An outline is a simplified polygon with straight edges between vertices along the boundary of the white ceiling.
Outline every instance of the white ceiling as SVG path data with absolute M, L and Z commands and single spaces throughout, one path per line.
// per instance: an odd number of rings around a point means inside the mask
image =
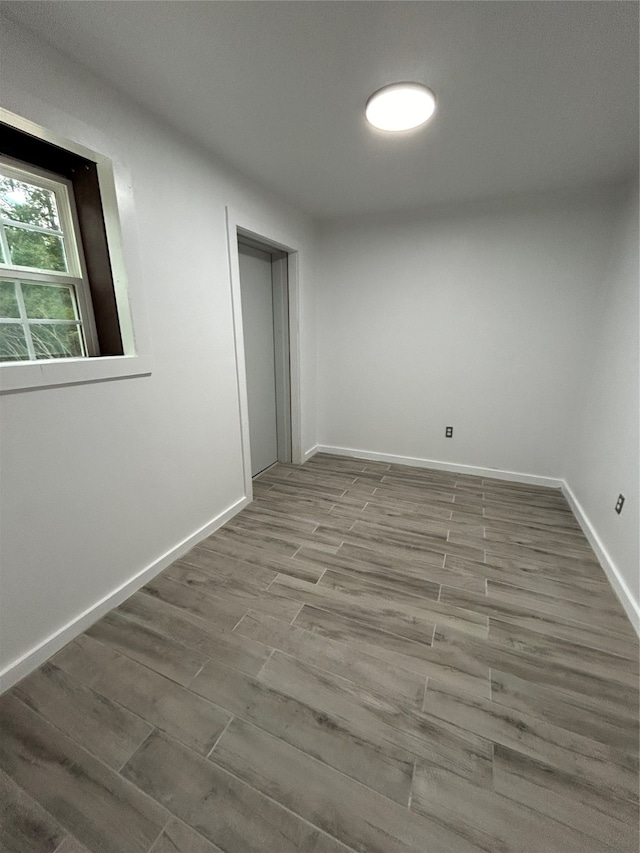
M 42 2 L 4 2 L 2 7 L 12 16 L 183 131 L 220 158 L 262 183 L 302 210 L 321 218 L 418 208 L 443 203 L 616 180 L 638 168 L 638 5 L 634 2 L 527 2 L 480 2 L 457 0 L 438 2 L 322 2 L 137 2 L 55 2 Z M 424 81 L 438 95 L 438 113 L 427 127 L 396 136 L 370 130 L 363 118 L 365 99 L 383 84 L 404 80 Z

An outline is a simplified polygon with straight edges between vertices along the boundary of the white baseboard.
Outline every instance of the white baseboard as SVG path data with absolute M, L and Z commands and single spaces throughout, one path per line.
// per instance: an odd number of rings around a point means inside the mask
M 73 619 L 17 660 L 12 662 L 0 672 L 0 693 L 4 692 L 35 669 L 109 611 L 119 605 L 150 580 L 233 517 L 250 502 L 250 498 L 244 497 L 230 507 L 180 542 L 144 569 Z
M 621 603 L 636 632 L 640 637 L 640 606 L 635 600 L 630 590 L 591 522 L 582 506 L 566 481 L 563 481 L 562 490 L 576 518 L 595 553 L 613 589 Z
M 303 463 L 307 461 L 319 452 L 319 447 L 320 446 L 316 445 L 303 453 Z
M 511 481 L 560 489 L 564 481 L 560 479 L 500 469 L 487 468 L 430 459 L 396 455 L 356 449 L 318 445 L 308 454 L 323 453 L 359 458 L 374 461 L 378 461 L 423 468 L 429 468 L 488 478 L 501 479 Z

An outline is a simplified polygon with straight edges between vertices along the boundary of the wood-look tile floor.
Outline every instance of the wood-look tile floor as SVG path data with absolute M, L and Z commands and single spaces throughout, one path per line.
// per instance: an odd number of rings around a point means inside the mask
M 0 850 L 15 853 L 215 853 L 477 853 L 602 853 L 638 850 L 638 646 L 636 636 L 560 492 L 539 487 L 318 454 L 302 467 L 276 465 L 255 481 L 255 500 L 250 506 L 0 698 Z

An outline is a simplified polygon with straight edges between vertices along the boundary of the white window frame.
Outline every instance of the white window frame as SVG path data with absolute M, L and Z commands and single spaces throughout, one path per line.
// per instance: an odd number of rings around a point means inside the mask
M 14 226 L 11 220 L 0 215 L 0 243 L 5 261 L 0 261 L 0 280 L 13 282 L 20 312 L 20 318 L 0 319 L 0 323 L 19 323 L 24 329 L 29 358 L 19 362 L 35 361 L 42 362 L 54 360 L 54 358 L 37 358 L 30 331 L 31 320 L 27 317 L 20 285 L 22 282 L 46 285 L 69 285 L 73 291 L 78 317 L 76 322 L 63 320 L 37 320 L 38 325 L 63 325 L 80 327 L 82 350 L 82 358 L 99 355 L 99 351 L 93 309 L 72 186 L 66 178 L 0 155 L 0 173 L 5 176 L 52 192 L 55 198 L 60 226 L 60 232 L 34 226 L 26 226 L 22 223 L 15 223 L 24 229 L 61 236 L 67 271 L 46 270 L 9 263 L 10 251 L 4 228 Z M 5 364 L 17 362 L 1 362 Z

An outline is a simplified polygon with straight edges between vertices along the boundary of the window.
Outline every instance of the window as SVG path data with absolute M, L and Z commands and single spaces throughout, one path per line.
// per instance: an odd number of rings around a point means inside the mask
M 137 288 L 134 308 L 129 293 L 122 238 L 121 212 L 118 202 L 119 188 L 126 199 L 125 220 L 129 257 L 139 281 L 140 277 L 137 261 L 135 207 L 127 165 L 5 109 L 0 106 L 0 395 L 52 387 L 101 382 L 151 375 L 153 364 L 142 287 Z
M 124 351 L 103 210 L 97 161 L 6 123 L 0 122 L 0 317 L 0 363 L 67 358 L 123 355 Z
M 0 162 L 0 361 L 34 360 L 97 355 L 98 351 L 91 300 L 71 184 L 60 177 L 4 159 Z

